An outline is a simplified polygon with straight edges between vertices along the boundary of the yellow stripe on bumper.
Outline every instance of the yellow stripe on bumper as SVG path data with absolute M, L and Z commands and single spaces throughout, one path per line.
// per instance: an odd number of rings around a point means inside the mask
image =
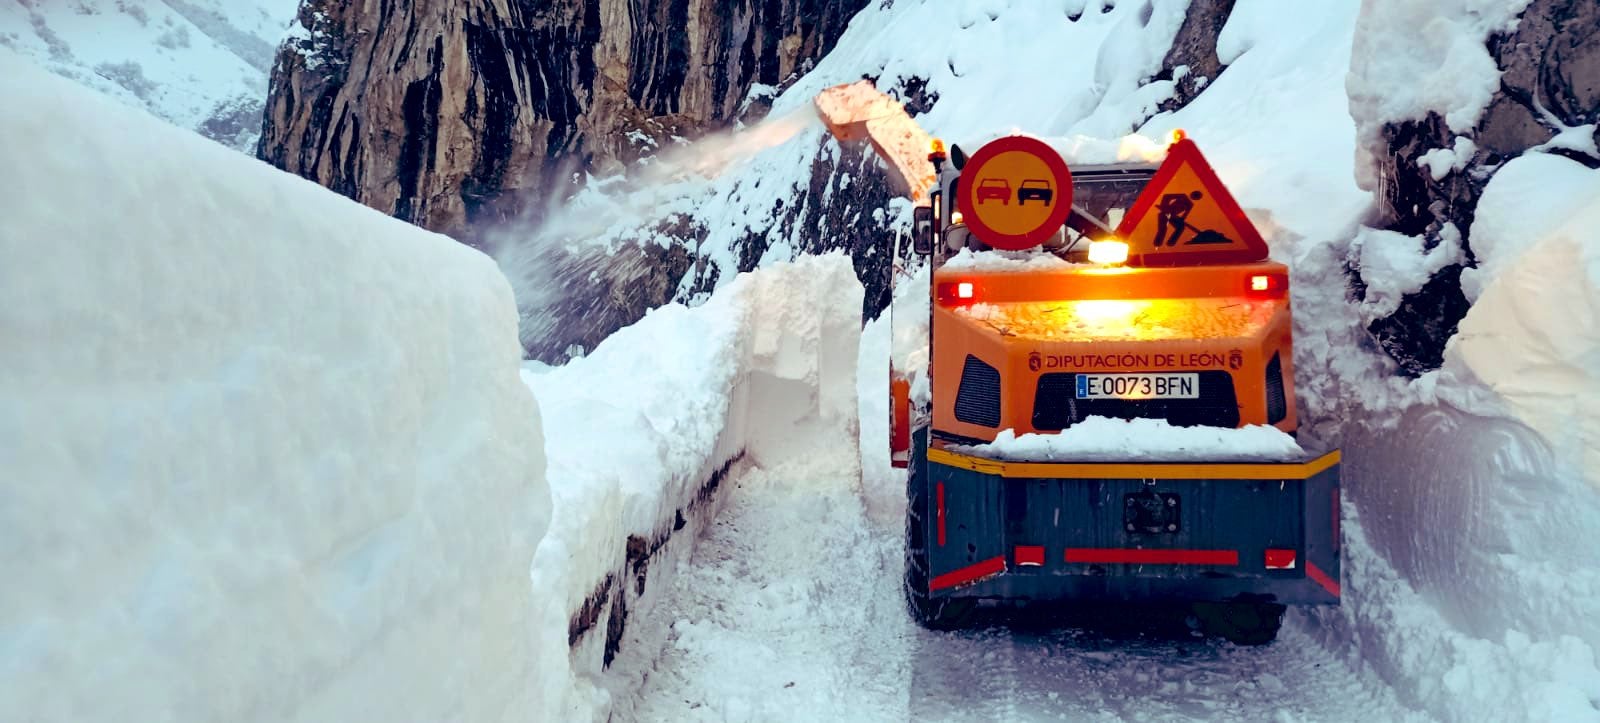
M 1065 463 L 1000 461 L 963 454 L 937 448 L 929 448 L 927 456 L 930 462 L 1008 478 L 1142 479 L 1232 479 L 1267 480 L 1307 479 L 1340 463 L 1342 453 L 1337 449 L 1305 463 Z

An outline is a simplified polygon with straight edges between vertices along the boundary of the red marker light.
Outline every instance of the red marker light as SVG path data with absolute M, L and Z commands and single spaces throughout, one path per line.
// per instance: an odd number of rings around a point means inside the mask
M 971 281 L 961 281 L 959 282 L 946 282 L 938 284 L 937 291 L 937 297 L 940 304 L 947 306 L 961 305 L 975 303 L 978 299 L 977 288 L 975 283 Z
M 1249 276 L 1245 294 L 1250 298 L 1279 299 L 1287 297 L 1288 281 L 1286 274 L 1277 273 L 1269 274 L 1256 274 Z

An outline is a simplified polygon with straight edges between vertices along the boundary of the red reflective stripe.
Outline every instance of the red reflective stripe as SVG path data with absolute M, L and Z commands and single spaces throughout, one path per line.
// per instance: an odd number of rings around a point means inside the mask
M 1291 569 L 1295 567 L 1296 561 L 1296 551 L 1292 549 L 1266 549 L 1264 557 L 1264 566 L 1268 569 Z
M 1233 566 L 1238 566 L 1238 552 L 1234 550 L 1193 550 L 1094 548 L 1068 548 L 1065 554 L 1065 561 L 1069 563 L 1134 564 L 1167 564 Z
M 1341 589 L 1339 583 L 1335 580 L 1331 579 L 1328 575 L 1314 564 L 1308 561 L 1306 565 L 1307 575 L 1310 578 L 1336 597 L 1341 597 Z
M 950 572 L 934 577 L 930 582 L 930 591 L 971 583 L 987 577 L 997 575 L 1005 571 L 1006 564 L 1003 556 L 999 556 Z
M 1027 565 L 1038 566 L 1042 566 L 1044 563 L 1045 551 L 1043 546 L 1016 546 L 1014 550 L 1014 555 L 1015 563 L 1019 566 Z
M 936 488 L 936 513 L 937 535 L 937 545 L 944 546 L 946 542 L 946 515 L 944 483 L 937 483 Z

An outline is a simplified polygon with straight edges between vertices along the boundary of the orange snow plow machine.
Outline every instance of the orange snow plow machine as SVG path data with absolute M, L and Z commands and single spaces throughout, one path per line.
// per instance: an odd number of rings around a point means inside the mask
M 909 380 L 891 370 L 891 447 L 896 465 L 909 468 L 905 588 L 912 615 L 925 627 L 946 628 L 966 624 L 980 607 L 1031 601 L 1159 602 L 1193 606 L 1191 620 L 1236 643 L 1259 644 L 1275 639 L 1286 604 L 1337 604 L 1339 600 L 1339 452 L 1260 462 L 1167 461 L 1079 462 L 990 453 L 1001 433 L 1055 435 L 1093 417 L 1163 420 L 1172 427 L 1265 425 L 1293 435 L 1297 428 L 1288 269 L 1268 258 L 1267 245 L 1194 144 L 1175 132 L 1163 162 L 1068 166 L 1050 144 L 1022 135 L 998 138 L 969 156 L 934 139 L 927 157 L 933 169 L 924 202 L 915 208 L 914 249 L 932 264 L 927 396 L 912 400 Z

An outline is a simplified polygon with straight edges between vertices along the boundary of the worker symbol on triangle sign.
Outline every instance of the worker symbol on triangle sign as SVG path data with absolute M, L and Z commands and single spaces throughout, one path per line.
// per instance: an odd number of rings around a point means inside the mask
M 1269 255 L 1267 245 L 1192 141 L 1184 138 L 1170 146 L 1167 158 L 1122 219 L 1116 233 L 1129 244 L 1129 266 L 1179 266 L 1245 263 L 1263 260 Z

